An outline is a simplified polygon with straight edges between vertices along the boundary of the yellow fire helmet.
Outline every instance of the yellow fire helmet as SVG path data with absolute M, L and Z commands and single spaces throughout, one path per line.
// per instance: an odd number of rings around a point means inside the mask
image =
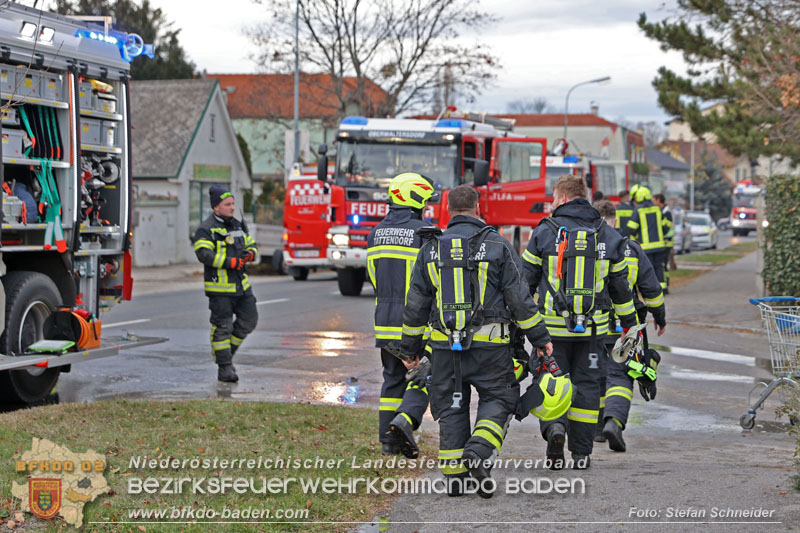
M 640 185 L 639 184 L 635 184 L 630 188 L 629 192 L 630 196 L 631 199 L 635 200 L 636 194 L 640 187 Z
M 572 384 L 568 376 L 563 375 L 555 377 L 548 372 L 543 374 L 539 380 L 538 385 L 544 395 L 543 403 L 531 410 L 531 414 L 542 420 L 547 421 L 554 420 L 560 417 L 566 413 L 572 404 L 573 390 Z
M 652 199 L 652 194 L 648 187 L 641 186 L 636 190 L 635 197 L 636 202 L 641 202 Z
M 415 173 L 402 173 L 393 178 L 389 185 L 388 192 L 391 202 L 396 205 L 411 207 L 417 209 L 423 209 L 427 201 L 433 196 L 434 192 L 432 184 L 425 178 L 419 174 Z

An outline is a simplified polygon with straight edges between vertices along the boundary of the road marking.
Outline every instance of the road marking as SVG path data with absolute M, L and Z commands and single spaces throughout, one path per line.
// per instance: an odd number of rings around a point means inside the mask
M 674 346 L 670 347 L 664 346 L 650 345 L 655 349 L 680 355 L 710 360 L 727 362 L 754 367 L 756 366 L 756 358 L 752 356 L 745 356 L 741 355 L 707 351 L 703 350 L 679 347 Z
M 257 302 L 257 306 L 265 305 L 275 303 L 285 302 L 290 300 L 287 298 L 283 298 L 279 299 L 267 300 L 265 301 Z
M 116 327 L 148 322 L 152 319 L 138 319 L 136 320 L 126 321 L 117 323 L 103 324 L 103 329 L 106 329 Z

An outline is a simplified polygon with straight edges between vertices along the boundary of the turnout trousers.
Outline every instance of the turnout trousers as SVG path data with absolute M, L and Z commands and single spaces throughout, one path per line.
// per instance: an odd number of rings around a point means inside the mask
M 614 344 L 607 345 L 609 355 L 608 362 L 608 368 L 605 393 L 605 407 L 601 423 L 607 418 L 612 417 L 616 419 L 624 431 L 626 425 L 633 397 L 633 379 L 627 373 L 627 367 L 623 364 L 616 362 L 609 357 Z M 642 306 L 637 309 L 640 323 L 645 321 L 647 317 L 647 308 Z M 643 332 L 644 347 L 649 348 L 646 328 Z
M 656 277 L 658 280 L 663 291 L 667 286 L 665 275 L 665 267 L 669 259 L 669 248 L 664 248 L 662 249 L 654 250 L 645 252 L 652 264 L 655 272 Z
M 212 352 L 216 365 L 222 365 L 231 364 L 233 356 L 247 335 L 255 329 L 258 319 L 256 300 L 250 287 L 240 296 L 214 295 L 209 297 L 211 331 L 210 335 Z
M 404 415 L 416 431 L 428 406 L 428 392 L 426 388 L 420 388 L 405 379 L 407 370 L 403 363 L 385 350 L 381 348 L 381 358 L 383 370 L 383 381 L 381 392 L 379 414 L 379 440 L 383 443 L 392 442 L 390 436 L 385 434 L 389 430 L 391 421 L 398 413 Z
M 445 476 L 462 475 L 467 472 L 467 468 L 459 462 L 464 451 L 471 450 L 482 459 L 490 459 L 498 454 L 519 397 L 519 385 L 516 381 L 513 369 L 512 355 L 509 345 L 499 345 L 495 347 L 477 347 L 461 352 L 433 348 L 432 357 L 432 376 L 430 382 L 430 398 L 432 415 L 439 423 L 440 435 L 439 461 Z M 460 360 L 462 398 L 459 406 L 455 406 L 453 396 L 456 391 L 456 373 L 454 367 L 454 352 Z M 476 421 L 473 428 L 470 419 L 471 386 L 478 392 L 478 404 Z
M 574 388 L 573 402 L 567 413 L 558 419 L 551 421 L 540 421 L 540 427 L 543 438 L 547 440 L 547 431 L 554 423 L 560 423 L 566 428 L 568 449 L 575 454 L 590 455 L 592 451 L 595 426 L 598 422 L 601 391 L 601 380 L 604 365 L 603 356 L 602 335 L 592 340 L 564 340 L 553 338 L 553 355 L 563 373 L 569 373 Z

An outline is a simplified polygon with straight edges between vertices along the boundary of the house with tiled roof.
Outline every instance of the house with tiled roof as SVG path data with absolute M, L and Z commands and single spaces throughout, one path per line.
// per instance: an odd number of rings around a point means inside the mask
M 685 192 L 688 181 L 690 165 L 683 161 L 672 156 L 667 153 L 655 148 L 651 148 L 646 150 L 647 161 L 650 167 L 649 182 L 649 186 L 654 193 L 662 192 L 668 200 L 675 199 L 680 199 Z
M 235 130 L 245 138 L 251 153 L 252 171 L 254 182 L 269 178 L 283 178 L 292 161 L 294 141 L 294 74 L 208 74 L 207 78 L 218 80 L 227 99 L 228 108 Z M 299 97 L 300 160 L 309 163 L 315 162 L 317 145 L 333 141 L 340 117 L 348 115 L 374 115 L 387 96 L 386 92 L 371 80 L 352 78 L 336 79 L 327 74 L 302 74 L 300 76 Z M 342 91 L 338 90 L 338 84 L 342 84 Z
M 134 192 L 134 224 L 133 257 L 135 266 L 151 266 L 195 262 L 191 238 L 200 222 L 210 213 L 208 189 L 217 183 L 232 190 L 239 206 L 244 190 L 251 187 L 250 177 L 240 150 L 219 83 L 215 80 L 201 79 L 133 81 L 131 85 L 132 131 L 132 168 Z

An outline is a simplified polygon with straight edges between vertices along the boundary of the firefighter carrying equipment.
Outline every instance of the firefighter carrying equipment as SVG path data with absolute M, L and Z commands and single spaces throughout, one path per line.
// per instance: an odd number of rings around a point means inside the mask
M 392 179 L 389 186 L 389 197 L 392 204 L 408 207 L 421 210 L 425 207 L 426 202 L 434 195 L 434 190 L 432 184 L 424 177 L 416 173 L 402 173 Z
M 438 268 L 440 287 L 437 293 L 437 307 L 439 311 L 439 322 L 447 337 L 452 351 L 469 350 L 474 334 L 483 328 L 485 318 L 483 310 L 479 302 L 476 303 L 475 293 L 479 288 L 477 261 L 473 259 L 481 248 L 487 233 L 496 231 L 491 227 L 486 225 L 468 239 L 456 234 L 440 235 L 437 240 Z M 511 321 L 507 319 L 500 327 L 506 323 Z
M 577 227 L 570 229 L 559 225 L 550 218 L 545 218 L 542 222 L 549 226 L 555 233 L 558 252 L 555 276 L 560 281 L 556 290 L 547 278 L 543 278 L 548 291 L 553 296 L 555 312 L 565 319 L 569 332 L 582 333 L 586 331 L 587 317 L 591 315 L 595 307 L 596 270 L 598 235 L 599 230 L 605 222 L 601 217 L 596 227 Z

